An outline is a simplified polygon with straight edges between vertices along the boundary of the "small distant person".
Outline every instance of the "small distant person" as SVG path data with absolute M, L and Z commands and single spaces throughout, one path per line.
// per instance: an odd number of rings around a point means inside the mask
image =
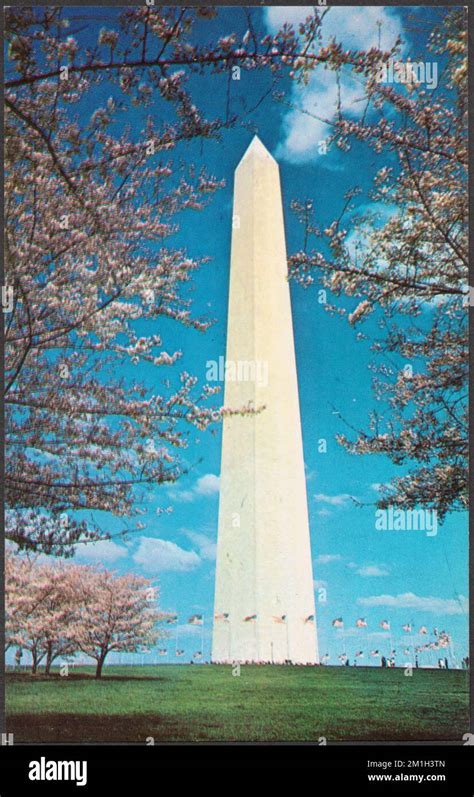
M 446 656 L 444 660 L 445 666 L 446 667 L 444 668 L 449 669 L 449 666 L 447 657 Z
M 348 657 L 345 662 L 345 666 L 350 666 L 350 661 Z
M 415 658 L 415 667 L 417 668 L 419 667 L 419 663 L 417 655 Z
M 444 668 L 444 663 L 442 658 L 439 658 L 438 661 L 438 668 Z
M 18 647 L 15 654 L 15 666 L 16 670 L 20 671 L 21 669 L 21 661 L 23 653 L 21 647 Z
M 382 655 L 381 660 L 381 667 L 384 668 L 387 666 L 387 661 L 384 655 L 383 657 Z

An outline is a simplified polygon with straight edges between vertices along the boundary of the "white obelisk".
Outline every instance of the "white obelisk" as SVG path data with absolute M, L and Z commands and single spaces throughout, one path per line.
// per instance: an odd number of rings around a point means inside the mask
M 233 222 L 224 405 L 234 410 L 250 404 L 256 409 L 265 407 L 255 415 L 230 415 L 224 418 L 223 433 L 212 658 L 214 662 L 294 662 L 306 664 L 318 662 L 314 593 L 301 427 L 280 182 L 278 165 L 256 136 L 235 171 Z

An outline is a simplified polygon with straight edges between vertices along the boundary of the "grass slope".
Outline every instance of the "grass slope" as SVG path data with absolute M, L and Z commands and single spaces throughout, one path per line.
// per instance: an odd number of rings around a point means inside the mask
M 204 665 L 186 666 L 161 665 L 136 667 L 106 667 L 101 681 L 94 681 L 92 667 L 74 668 L 67 677 L 7 673 L 7 731 L 15 733 L 15 742 L 144 742 L 150 736 L 156 741 L 317 741 L 324 736 L 328 742 L 355 740 L 461 740 L 468 727 L 468 672 L 416 669 L 410 678 L 400 669 L 327 667 L 299 668 L 271 666 L 242 666 L 240 676 L 233 676 L 231 666 Z

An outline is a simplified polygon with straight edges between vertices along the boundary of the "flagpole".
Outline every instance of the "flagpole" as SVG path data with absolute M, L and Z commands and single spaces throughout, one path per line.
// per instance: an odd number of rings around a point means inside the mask
M 287 648 L 287 661 L 290 661 L 289 650 L 289 634 L 288 619 L 288 615 L 286 615 L 285 620 L 286 628 Z
M 449 635 L 449 645 L 450 659 L 451 669 L 455 668 L 455 664 L 454 647 L 451 635 Z
M 205 660 L 204 659 L 204 615 L 202 615 L 202 619 L 201 636 L 201 661 Z

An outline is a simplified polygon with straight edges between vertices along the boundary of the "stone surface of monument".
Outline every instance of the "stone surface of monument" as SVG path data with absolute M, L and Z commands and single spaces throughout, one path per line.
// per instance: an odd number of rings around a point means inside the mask
M 224 405 L 233 409 L 251 405 L 258 411 L 253 415 L 228 415 L 223 422 L 223 429 L 212 660 L 222 662 L 290 662 L 308 664 L 318 663 L 315 606 L 301 425 L 281 192 L 278 164 L 256 136 L 238 165 L 235 174 Z

